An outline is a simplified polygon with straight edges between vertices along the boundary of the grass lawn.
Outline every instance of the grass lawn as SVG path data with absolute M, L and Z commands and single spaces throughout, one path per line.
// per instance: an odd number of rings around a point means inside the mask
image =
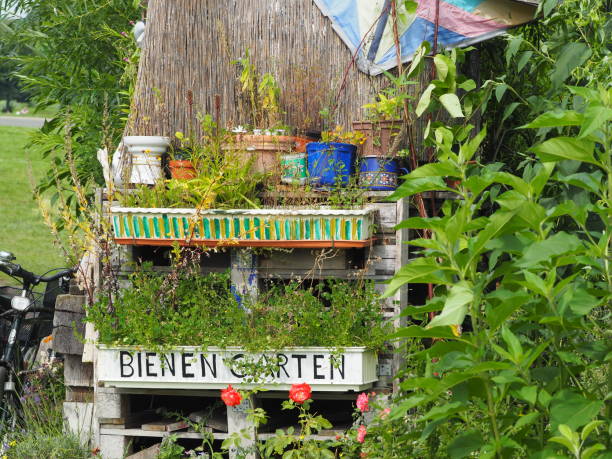
M 13 111 L 10 113 L 0 112 L 0 116 L 18 116 L 31 117 L 48 118 L 52 118 L 57 113 L 58 109 L 57 105 L 53 105 L 39 111 L 35 112 L 35 110 L 32 106 L 27 103 L 12 101 L 11 106 Z M 28 107 L 28 113 L 23 115 L 17 115 L 16 111 L 17 112 L 23 109 L 24 107 Z M 0 110 L 4 109 L 6 104 L 5 100 L 0 99 Z
M 54 243 L 54 238 L 45 224 L 39 211 L 37 202 L 33 198 L 30 176 L 35 182 L 45 173 L 47 161 L 26 154 L 24 147 L 28 140 L 28 134 L 34 130 L 28 128 L 0 126 L 0 250 L 7 250 L 14 253 L 18 262 L 26 269 L 41 274 L 49 269 L 65 265 L 61 250 Z M 8 279 L 14 284 L 14 280 L 0 272 L 0 284 L 6 284 Z

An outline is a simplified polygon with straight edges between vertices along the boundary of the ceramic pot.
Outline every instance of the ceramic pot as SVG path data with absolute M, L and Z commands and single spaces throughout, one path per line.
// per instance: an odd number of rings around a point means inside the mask
M 307 176 L 306 153 L 296 153 L 294 154 L 281 155 L 281 167 L 282 171 L 281 180 L 284 183 L 292 185 L 304 185 L 307 180 Z
M 391 191 L 396 189 L 398 184 L 398 176 L 400 172 L 408 173 L 408 169 L 399 168 L 397 160 L 391 158 L 387 158 L 374 155 L 361 158 L 359 181 L 361 189 L 362 188 L 374 191 Z
M 277 171 L 280 161 L 280 154 L 291 152 L 294 145 L 294 137 L 290 136 L 264 135 L 252 135 L 240 134 L 236 136 L 236 143 L 231 145 L 225 145 L 223 148 L 227 150 L 231 149 L 245 151 L 250 155 L 254 156 L 252 171 L 256 173 L 268 173 Z
M 190 160 L 171 160 L 167 163 L 170 170 L 171 176 L 173 179 L 182 180 L 190 180 L 196 177 L 196 172 L 194 166 Z
M 123 142 L 132 158 L 132 168 L 130 176 L 130 183 L 137 184 L 154 184 L 163 177 L 161 162 L 161 158 L 170 144 L 170 138 L 161 136 L 127 136 L 123 138 Z
M 352 123 L 353 130 L 361 132 L 366 136 L 366 140 L 361 147 L 361 156 L 389 156 L 389 151 L 392 146 L 395 139 L 401 128 L 402 120 L 397 120 L 365 121 L 356 121 Z
M 357 148 L 355 145 L 335 142 L 312 142 L 307 145 L 307 149 L 308 171 L 311 183 L 314 187 L 321 188 L 331 187 L 339 185 L 344 187 L 348 184 L 350 176 L 355 172 L 355 159 Z

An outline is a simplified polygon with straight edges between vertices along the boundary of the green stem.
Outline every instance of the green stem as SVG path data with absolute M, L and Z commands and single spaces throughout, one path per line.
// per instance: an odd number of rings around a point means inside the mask
M 483 377 L 487 397 L 488 413 L 495 439 L 495 443 L 496 456 L 501 459 L 502 457 L 500 448 L 501 444 L 501 440 L 497 420 L 495 405 L 493 400 L 492 393 L 490 385 L 488 378 Z

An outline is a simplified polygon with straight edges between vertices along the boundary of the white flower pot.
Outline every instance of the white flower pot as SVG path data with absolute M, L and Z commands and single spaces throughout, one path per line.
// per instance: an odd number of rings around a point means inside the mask
M 166 151 L 171 141 L 169 137 L 157 136 L 125 136 L 123 141 L 132 157 L 132 168 L 130 178 L 130 183 L 137 184 L 155 184 L 158 180 L 162 178 L 163 173 L 161 165 L 161 157 Z

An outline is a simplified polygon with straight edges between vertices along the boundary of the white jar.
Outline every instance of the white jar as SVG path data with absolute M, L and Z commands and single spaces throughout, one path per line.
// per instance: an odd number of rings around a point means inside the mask
M 131 156 L 132 160 L 132 165 L 130 179 L 130 183 L 137 184 L 155 184 L 163 175 L 161 164 L 161 157 L 166 151 L 171 141 L 169 137 L 157 136 L 127 136 L 123 138 L 123 142 Z

